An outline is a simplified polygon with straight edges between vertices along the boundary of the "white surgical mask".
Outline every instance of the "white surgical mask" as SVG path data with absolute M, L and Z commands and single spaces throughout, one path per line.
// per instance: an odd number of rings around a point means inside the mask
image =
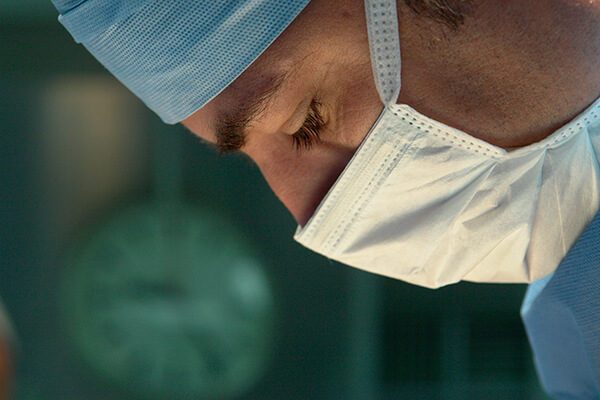
M 400 88 L 400 55 L 395 1 L 366 1 L 373 68 L 378 89 L 386 107 L 356 153 L 307 224 L 297 229 L 295 239 L 305 246 L 330 258 L 355 267 L 423 286 L 434 288 L 464 280 L 479 282 L 532 282 L 553 272 L 598 210 L 600 201 L 600 100 L 568 124 L 540 142 L 510 151 L 497 147 L 420 114 L 407 105 L 395 104 Z

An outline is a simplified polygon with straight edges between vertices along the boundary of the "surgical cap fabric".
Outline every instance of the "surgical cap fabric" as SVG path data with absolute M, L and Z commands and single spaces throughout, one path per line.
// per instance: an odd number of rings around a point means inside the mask
M 239 76 L 283 31 L 305 7 L 309 0 L 52 0 L 60 15 L 59 20 L 67 29 L 78 43 L 82 43 L 104 66 L 153 110 L 167 123 L 179 122 L 195 112 L 217 95 Z

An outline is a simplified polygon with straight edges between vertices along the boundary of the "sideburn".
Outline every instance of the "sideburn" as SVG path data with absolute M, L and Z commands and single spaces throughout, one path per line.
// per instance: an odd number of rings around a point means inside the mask
M 470 0 L 404 0 L 405 4 L 415 13 L 433 20 L 439 23 L 447 26 L 453 30 L 457 30 L 463 23 L 469 8 Z

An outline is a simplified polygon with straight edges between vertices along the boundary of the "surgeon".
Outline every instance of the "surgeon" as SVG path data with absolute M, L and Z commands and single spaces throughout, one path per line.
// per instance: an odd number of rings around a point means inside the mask
M 180 123 L 224 153 L 242 151 L 256 162 L 272 189 L 299 222 L 295 239 L 317 252 L 355 267 L 432 288 L 459 282 L 532 282 L 521 311 L 534 352 L 536 366 L 545 389 L 560 399 L 600 399 L 600 218 L 594 219 L 600 204 L 600 1 L 591 0 L 310 0 L 53 0 L 63 24 L 96 58 L 167 123 Z

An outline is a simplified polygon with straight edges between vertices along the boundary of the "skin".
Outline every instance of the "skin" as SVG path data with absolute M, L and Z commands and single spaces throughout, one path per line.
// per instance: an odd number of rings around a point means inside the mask
M 462 25 L 454 29 L 416 14 L 402 2 L 398 2 L 402 59 L 402 90 L 397 102 L 408 104 L 422 113 L 497 146 L 508 148 L 522 146 L 539 141 L 576 116 L 600 96 L 600 1 L 548 0 L 532 1 L 510 0 L 479 0 L 470 7 Z M 274 76 L 288 74 L 277 94 L 250 125 L 243 151 L 257 164 L 271 188 L 301 225 L 305 224 L 377 119 L 383 108 L 373 81 L 363 0 L 313 0 L 273 44 L 233 83 L 204 107 L 185 120 L 183 124 L 200 137 L 212 143 L 216 142 L 215 129 L 217 117 L 222 113 L 239 108 Z M 317 99 L 324 122 L 319 142 L 307 150 L 294 149 L 292 136 L 302 124 L 308 112 L 311 101 Z

